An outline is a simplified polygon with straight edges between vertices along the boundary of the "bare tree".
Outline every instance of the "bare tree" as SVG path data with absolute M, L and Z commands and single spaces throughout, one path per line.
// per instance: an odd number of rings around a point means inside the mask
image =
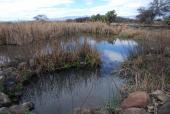
M 143 23 L 143 22 L 148 23 L 148 24 L 152 22 L 155 17 L 155 15 L 152 10 L 146 10 L 146 9 L 142 7 L 143 8 L 140 8 L 138 9 L 139 15 L 136 16 L 136 17 L 139 21 Z
M 138 19 L 142 22 L 150 23 L 154 21 L 153 20 L 156 18 L 154 17 L 160 16 L 164 16 L 168 14 L 169 16 L 170 12 L 170 0 L 152 0 L 154 1 L 150 3 L 149 8 L 139 8 L 138 10 L 139 14 L 136 16 L 137 18 Z
M 156 17 L 157 16 L 162 16 L 167 15 L 165 14 L 170 12 L 170 0 L 152 0 L 154 1 L 150 3 L 149 11 L 150 10 L 152 10 Z

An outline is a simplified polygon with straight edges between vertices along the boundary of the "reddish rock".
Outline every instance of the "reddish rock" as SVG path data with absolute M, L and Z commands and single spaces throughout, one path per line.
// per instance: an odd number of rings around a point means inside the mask
M 127 98 L 122 102 L 121 107 L 123 109 L 125 109 L 135 107 L 141 108 L 146 107 L 147 103 L 148 105 L 149 100 L 149 96 L 146 92 L 138 91 L 133 93 L 132 93 L 127 97 L 129 98 Z

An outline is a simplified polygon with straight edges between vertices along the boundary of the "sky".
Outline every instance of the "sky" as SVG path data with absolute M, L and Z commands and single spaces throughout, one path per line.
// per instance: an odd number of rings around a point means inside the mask
M 0 21 L 15 21 L 28 20 L 32 20 L 34 16 L 39 15 L 45 15 L 49 18 L 53 18 L 53 19 L 62 17 L 73 16 L 88 16 L 100 13 L 100 14 L 104 14 L 108 11 L 113 10 L 115 10 L 118 16 L 129 17 L 133 17 L 137 14 L 137 10 L 139 7 L 146 6 L 152 1 L 150 0 L 0 0 Z

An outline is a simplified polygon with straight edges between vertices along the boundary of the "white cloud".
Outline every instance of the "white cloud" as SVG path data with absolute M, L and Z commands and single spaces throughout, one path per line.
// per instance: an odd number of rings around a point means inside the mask
M 136 14 L 136 10 L 138 7 L 147 5 L 151 0 L 99 0 L 104 2 L 104 4 L 96 6 L 94 3 L 95 0 L 84 0 L 81 2 L 85 4 L 88 6 L 81 8 L 76 7 L 72 8 L 72 6 L 73 4 L 79 6 L 79 4 L 76 4 L 76 0 L 0 0 L 0 20 L 29 20 L 36 15 L 40 14 L 44 14 L 48 16 L 50 18 L 55 18 L 69 16 L 80 16 L 96 14 L 98 13 L 103 14 L 110 10 L 111 10 L 115 9 L 118 15 L 121 16 L 131 16 Z M 92 6 L 94 7 L 89 7 Z M 60 8 L 59 6 L 60 4 Z M 62 8 L 61 6 L 62 4 Z
M 119 62 L 123 62 L 125 58 L 124 57 L 124 56 L 119 53 L 108 50 L 104 50 L 104 56 L 108 58 L 110 62 L 111 61 L 114 62 L 115 61 Z
M 85 0 L 85 3 L 88 5 L 92 5 L 94 1 L 95 0 Z
M 8 18 L 20 19 L 24 18 L 23 19 L 29 18 L 27 19 L 33 18 L 28 16 L 34 16 L 38 14 L 39 13 L 46 13 L 48 16 L 48 9 L 46 12 L 45 10 L 46 8 L 51 7 L 55 5 L 55 6 L 65 4 L 70 4 L 74 2 L 74 0 L 0 0 L 0 19 L 7 19 L 8 21 Z

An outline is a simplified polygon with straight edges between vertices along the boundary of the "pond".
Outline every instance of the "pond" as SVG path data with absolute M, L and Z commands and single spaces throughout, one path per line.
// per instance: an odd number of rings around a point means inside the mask
M 130 55 L 138 44 L 132 40 L 124 40 L 117 38 L 110 38 L 108 41 L 107 38 L 99 38 L 88 36 L 78 36 L 79 41 L 83 41 L 86 40 L 91 46 L 95 47 L 100 54 L 101 64 L 100 68 L 94 69 L 78 69 L 74 68 L 58 72 L 52 73 L 41 74 L 41 79 L 33 80 L 30 85 L 24 88 L 24 93 L 22 98 L 22 102 L 29 101 L 33 102 L 35 105 L 35 109 L 32 111 L 36 114 L 72 114 L 75 108 L 84 107 L 89 108 L 104 107 L 107 103 L 111 99 L 116 102 L 119 98 L 119 93 L 118 88 L 123 84 L 125 80 L 114 74 L 113 75 L 113 70 L 119 70 L 121 63 L 125 61 Z M 16 47 L 10 46 L 0 47 L 0 63 L 6 63 L 11 61 L 18 56 L 22 58 L 29 58 L 33 56 L 34 51 L 30 50 L 35 46 L 31 45 L 26 46 L 22 47 L 14 46 Z M 40 49 L 44 53 L 50 53 L 52 49 L 51 42 L 47 42 L 42 44 Z M 73 44 L 74 40 L 70 40 L 62 39 L 64 41 L 66 40 L 67 43 L 77 45 Z

